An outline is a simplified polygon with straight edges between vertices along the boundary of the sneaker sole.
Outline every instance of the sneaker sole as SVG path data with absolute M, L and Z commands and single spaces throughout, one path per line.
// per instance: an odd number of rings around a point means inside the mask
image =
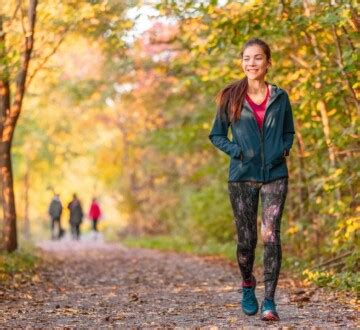
M 258 307 L 256 311 L 252 313 L 248 313 L 243 310 L 244 314 L 249 315 L 247 316 L 251 316 L 254 315 L 258 313 L 259 308 Z
M 274 315 L 271 311 L 267 312 L 262 314 L 261 320 L 266 321 L 278 321 L 280 320 L 278 316 Z

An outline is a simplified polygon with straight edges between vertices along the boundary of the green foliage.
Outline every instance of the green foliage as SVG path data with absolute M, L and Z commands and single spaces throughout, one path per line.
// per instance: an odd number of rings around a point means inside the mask
M 224 187 L 218 186 L 204 186 L 201 190 L 192 192 L 184 202 L 184 206 L 187 211 L 186 214 L 186 218 L 189 228 L 189 234 L 192 233 L 202 242 L 206 241 L 209 239 L 222 243 L 228 242 L 232 240 L 234 236 L 234 225 L 232 212 L 230 207 L 226 189 L 226 184 Z
M 312 271 L 305 269 L 302 273 L 305 279 L 316 284 L 321 287 L 325 287 L 329 288 L 338 289 L 356 292 L 356 293 L 360 293 L 360 283 L 359 276 L 355 273 L 351 271 L 343 271 L 339 272 L 329 271 Z
M 157 249 L 164 251 L 172 251 L 195 254 L 201 255 L 218 256 L 225 256 L 230 260 L 235 261 L 236 256 L 234 248 L 237 245 L 233 242 L 221 243 L 214 241 L 209 241 L 203 244 L 199 245 L 194 244 L 191 240 L 183 237 L 173 235 L 175 236 L 134 236 L 136 237 L 129 236 L 124 239 L 122 243 L 130 247 Z
M 32 249 L 26 248 L 22 248 L 10 254 L 3 252 L 0 253 L 0 282 L 6 280 L 10 276 L 15 274 L 29 272 L 33 270 L 38 260 L 38 258 L 34 253 Z

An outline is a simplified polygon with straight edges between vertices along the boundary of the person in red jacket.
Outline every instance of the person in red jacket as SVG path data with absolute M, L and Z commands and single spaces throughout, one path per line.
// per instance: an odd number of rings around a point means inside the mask
M 96 198 L 93 198 L 92 203 L 90 207 L 89 213 L 89 217 L 92 221 L 93 225 L 93 229 L 96 233 L 98 231 L 97 229 L 97 225 L 98 221 L 101 216 L 101 210 Z

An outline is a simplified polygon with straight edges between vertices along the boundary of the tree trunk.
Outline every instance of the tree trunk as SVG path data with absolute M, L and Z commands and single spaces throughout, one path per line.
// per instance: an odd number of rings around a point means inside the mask
M 2 190 L 3 209 L 4 215 L 4 224 L 3 231 L 4 243 L 4 247 L 6 251 L 11 252 L 17 249 L 17 242 L 16 219 L 16 212 L 14 195 L 13 184 L 12 166 L 11 159 L 11 143 L 7 143 L 1 142 L 0 152 L 2 157 L 2 161 L 0 167 Z
M 336 168 L 336 162 L 335 147 L 331 139 L 330 134 L 330 130 L 329 119 L 326 105 L 324 101 L 320 100 L 317 105 L 319 111 L 320 111 L 325 139 L 326 144 L 328 149 L 330 164 L 332 169 L 335 170 Z M 338 201 L 341 199 L 341 194 L 339 188 L 335 188 L 335 196 Z
M 2 75 L 0 75 L 0 168 L 2 187 L 4 222 L 3 235 L 4 233 L 4 247 L 9 252 L 14 251 L 17 247 L 16 214 L 15 202 L 13 186 L 13 176 L 11 158 L 11 148 L 14 131 L 21 111 L 23 98 L 25 93 L 26 80 L 34 42 L 34 32 L 36 17 L 37 0 L 29 0 L 28 11 L 28 29 L 24 29 L 24 49 L 21 60 L 19 71 L 16 77 L 14 99 L 13 103 L 11 104 L 10 84 L 7 63 L 7 52 L 5 40 L 5 34 L 3 30 L 3 20 L 0 14 L 0 63 L 2 71 Z
M 300 218 L 304 218 L 308 214 L 309 208 L 309 185 L 306 178 L 305 173 L 306 169 L 305 168 L 304 160 L 305 154 L 305 148 L 303 138 L 301 132 L 301 125 L 302 124 L 298 123 L 297 132 L 296 131 L 297 143 L 298 167 L 298 194 L 300 201 L 300 215 L 299 213 Z
M 27 161 L 25 173 L 24 178 L 24 204 L 25 202 L 24 209 L 24 229 L 23 227 L 24 232 L 24 236 L 26 240 L 30 240 L 30 230 L 29 211 L 29 166 L 28 161 Z

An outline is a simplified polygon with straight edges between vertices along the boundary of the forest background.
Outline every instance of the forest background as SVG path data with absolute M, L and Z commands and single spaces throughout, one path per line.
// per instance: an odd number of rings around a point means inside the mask
M 57 1 L 44 0 L 38 4 L 33 49 L 22 110 L 17 125 L 11 149 L 13 164 L 19 246 L 49 238 L 48 206 L 54 192 L 59 192 L 65 207 L 74 192 L 78 194 L 86 211 L 93 196 L 98 197 L 105 213 L 99 227 L 107 239 L 129 245 L 171 249 L 203 254 L 219 254 L 234 260 L 236 239 L 232 213 L 227 192 L 228 157 L 213 147 L 208 137 L 216 109 L 214 98 L 221 88 L 230 82 L 243 77 L 239 53 L 242 45 L 251 37 L 263 38 L 271 46 L 273 64 L 266 79 L 284 88 L 289 94 L 293 109 L 296 137 L 288 161 L 290 176 L 289 192 L 282 222 L 283 266 L 321 285 L 358 290 L 360 205 L 359 186 L 359 79 L 358 54 L 360 21 L 355 1 L 148 1 L 144 2 L 105 0 Z M 1 1 L 3 30 L 7 38 L 2 44 L 2 70 L 5 58 L 13 87 L 22 54 L 22 12 L 26 13 L 26 1 Z M 256 262 L 261 265 L 262 247 L 259 243 Z M 68 227 L 68 216 L 65 212 L 62 223 Z M 88 222 L 84 227 L 85 232 L 91 230 Z M 0 224 L 4 227 L 1 211 Z

